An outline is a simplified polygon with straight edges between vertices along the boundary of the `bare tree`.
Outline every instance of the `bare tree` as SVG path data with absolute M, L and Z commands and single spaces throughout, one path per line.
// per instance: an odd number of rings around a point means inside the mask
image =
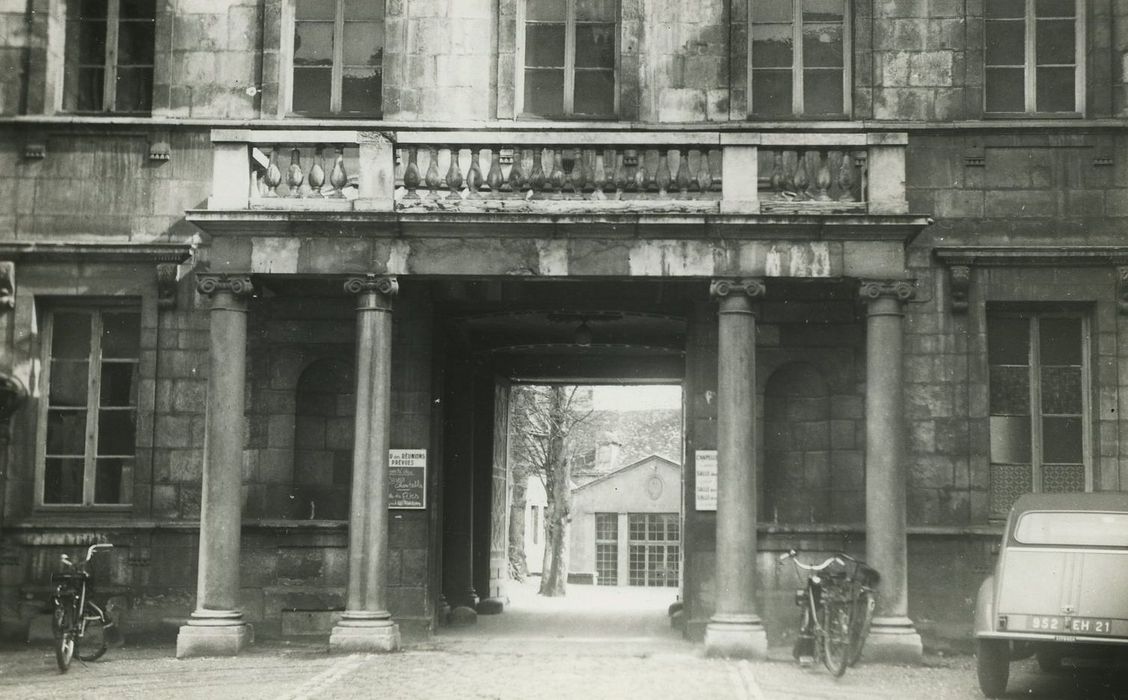
M 516 462 L 521 466 L 515 470 L 514 480 L 521 479 L 521 490 L 514 489 L 514 510 L 519 496 L 522 516 L 516 524 L 511 519 L 510 538 L 510 567 L 520 569 L 525 565 L 523 553 L 524 533 L 524 479 L 531 474 L 539 475 L 544 482 L 547 500 L 544 522 L 545 532 L 545 554 L 539 593 L 548 596 L 565 596 L 568 570 L 568 545 L 571 516 L 571 447 L 568 438 L 575 427 L 589 416 L 591 412 L 579 412 L 575 405 L 577 386 L 519 386 L 514 391 L 513 437 L 516 442 Z M 520 549 L 521 553 L 515 560 L 514 549 Z

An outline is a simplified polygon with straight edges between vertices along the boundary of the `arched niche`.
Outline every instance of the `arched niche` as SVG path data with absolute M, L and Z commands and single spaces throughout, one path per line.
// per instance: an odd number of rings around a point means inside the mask
M 790 362 L 779 367 L 770 375 L 765 386 L 763 414 L 764 418 L 763 449 L 764 499 L 760 520 L 783 523 L 824 523 L 832 520 L 832 490 L 831 397 L 828 385 L 822 373 L 809 362 Z
M 299 375 L 295 392 L 294 449 L 290 517 L 295 519 L 342 520 L 348 519 L 353 455 L 355 399 L 355 373 L 353 363 L 341 358 L 323 358 L 312 361 Z

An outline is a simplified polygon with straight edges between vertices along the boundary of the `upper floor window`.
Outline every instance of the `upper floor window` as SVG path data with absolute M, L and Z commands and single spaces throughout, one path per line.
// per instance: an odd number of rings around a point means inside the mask
M 291 99 L 292 113 L 310 116 L 379 116 L 382 104 L 382 65 L 385 32 L 383 0 L 294 0 Z
M 1084 0 L 987 0 L 985 8 L 985 111 L 991 113 L 1081 113 L 1084 109 L 1083 71 L 1084 57 Z
M 39 436 L 40 461 L 39 502 L 46 505 L 118 505 L 131 503 L 136 443 L 137 402 L 139 378 L 140 313 L 128 307 L 77 307 L 54 309 L 47 314 L 45 330 L 45 351 Z
M 64 61 L 63 110 L 85 112 L 149 113 L 152 103 L 155 25 L 155 0 L 68 0 L 66 8 L 66 23 Z
M 770 2 L 751 3 L 750 12 L 751 53 L 750 62 L 750 113 L 758 117 L 843 116 L 850 111 L 849 59 L 850 52 L 849 14 L 846 0 L 774 0 Z
M 524 7 L 524 23 L 523 44 L 517 48 L 523 55 L 523 86 L 517 90 L 523 99 L 522 113 L 543 117 L 615 117 L 617 110 L 618 0 L 526 0 Z

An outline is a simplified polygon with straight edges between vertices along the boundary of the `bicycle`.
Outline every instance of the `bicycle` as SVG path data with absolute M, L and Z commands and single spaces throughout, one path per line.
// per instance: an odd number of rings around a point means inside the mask
M 110 642 L 116 645 L 120 640 L 120 633 L 104 609 L 92 601 L 93 578 L 86 568 L 96 551 L 112 548 L 113 544 L 94 544 L 89 547 L 83 560 L 76 562 L 63 553 L 61 560 L 67 570 L 52 575 L 51 581 L 54 586 L 52 627 L 55 639 L 55 657 L 61 673 L 66 673 L 74 656 L 83 661 L 94 661 L 104 655 Z
M 876 602 L 875 589 L 880 579 L 878 572 L 861 561 L 842 553 L 835 553 L 820 564 L 810 565 L 799 562 L 797 550 L 791 550 L 777 559 L 780 564 L 788 559 L 792 561 L 800 578 L 807 572 L 807 586 L 796 591 L 796 603 L 801 609 L 799 635 L 793 651 L 794 658 L 801 663 L 820 659 L 835 677 L 841 677 L 846 669 L 859 661 L 870 626 Z

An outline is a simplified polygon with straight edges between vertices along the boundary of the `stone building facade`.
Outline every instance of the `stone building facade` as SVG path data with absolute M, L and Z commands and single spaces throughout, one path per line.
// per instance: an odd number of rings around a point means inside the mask
M 58 554 L 98 540 L 116 545 L 94 565 L 129 628 L 179 621 L 178 654 L 235 652 L 257 633 L 326 633 L 335 648 L 394 649 L 401 634 L 429 634 L 452 605 L 504 604 L 507 392 L 514 381 L 679 381 L 685 389 L 683 540 L 686 633 L 717 653 L 756 655 L 788 634 L 792 581 L 773 564 L 779 551 L 843 549 L 866 556 L 885 575 L 870 653 L 913 657 L 922 645 L 967 636 L 975 588 L 991 562 L 1000 519 L 1020 491 L 1128 489 L 1127 385 L 1128 0 L 811 0 L 765 3 L 748 0 L 12 0 L 0 3 L 0 402 L 8 422 L 0 483 L 0 631 L 20 637 L 41 612 Z M 424 508 L 402 499 L 388 449 L 427 450 Z M 718 451 L 717 510 L 696 508 L 695 458 L 699 450 Z

